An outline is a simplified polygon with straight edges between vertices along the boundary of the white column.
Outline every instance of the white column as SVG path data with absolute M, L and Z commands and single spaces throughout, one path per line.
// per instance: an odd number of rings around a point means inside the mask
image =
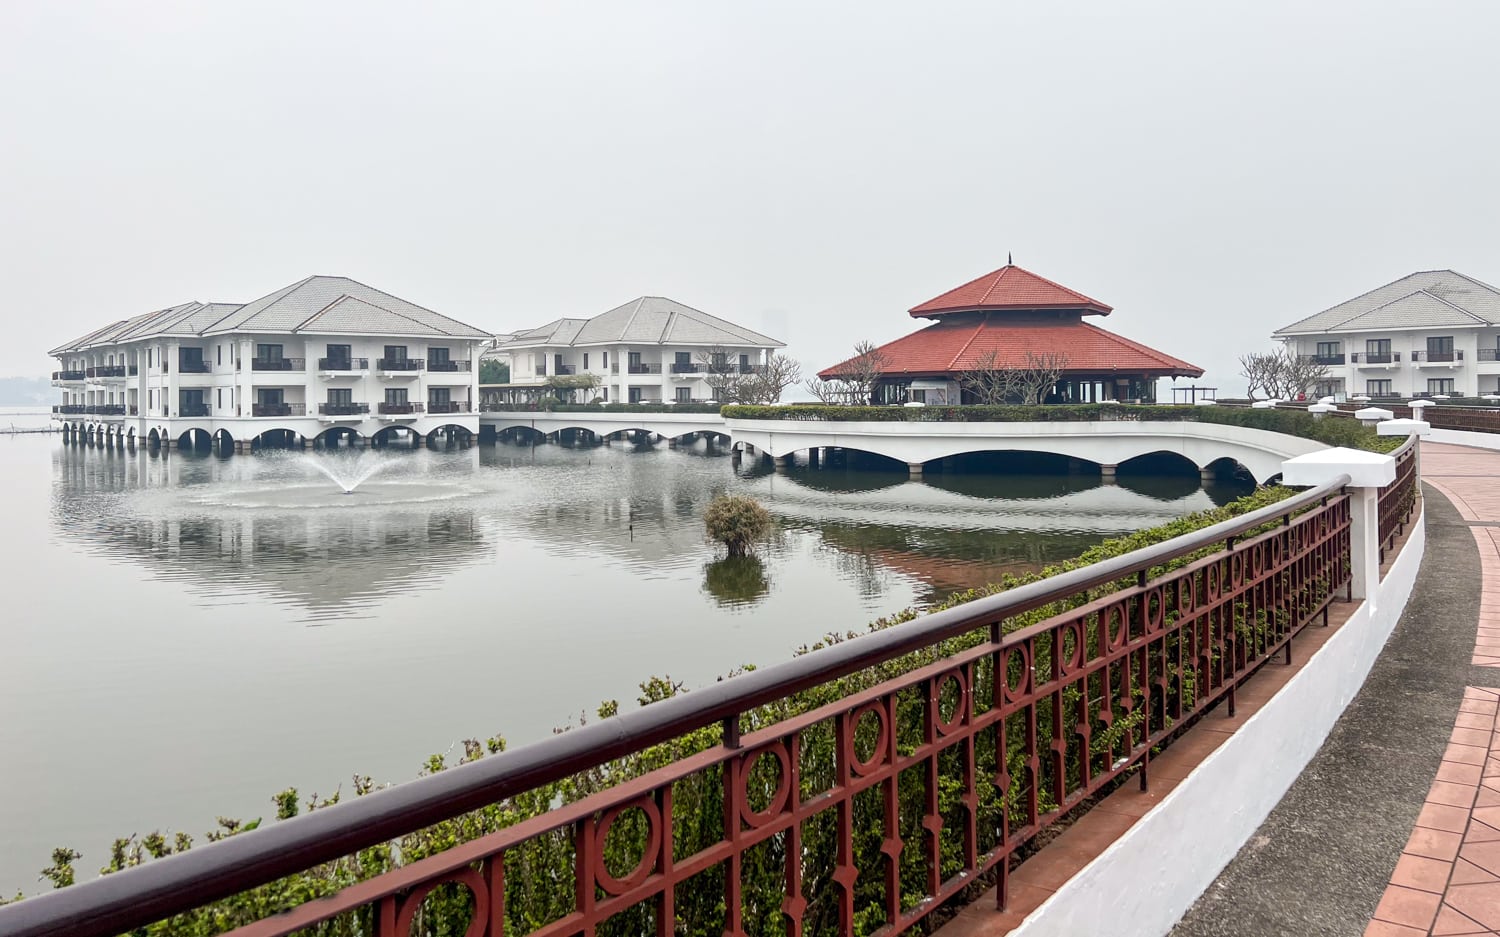
M 1283 483 L 1294 486 L 1315 486 L 1330 482 L 1342 475 L 1349 477 L 1351 524 L 1350 532 L 1352 597 L 1369 601 L 1373 612 L 1379 580 L 1379 551 L 1378 498 L 1380 489 L 1394 481 L 1396 460 L 1391 456 L 1365 451 L 1336 447 L 1296 457 L 1282 463 Z

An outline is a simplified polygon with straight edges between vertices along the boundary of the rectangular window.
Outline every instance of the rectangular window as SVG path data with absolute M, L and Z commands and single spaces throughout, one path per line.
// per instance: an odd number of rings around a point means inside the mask
M 343 365 L 343 367 L 334 367 L 335 371 L 347 369 L 352 360 L 352 346 L 348 344 L 327 344 L 326 349 L 326 355 L 330 365 Z
M 256 403 L 262 406 L 280 406 L 284 401 L 284 391 L 280 388 L 258 388 L 256 391 Z
M 631 387 L 628 391 L 628 399 L 630 403 L 637 403 L 641 402 L 642 396 L 642 389 L 638 387 Z
M 1454 393 L 1455 379 L 1449 378 L 1442 378 L 1438 379 L 1428 379 L 1427 384 L 1427 392 L 1430 394 L 1438 394 L 1451 395 Z
M 691 403 L 691 388 L 687 387 L 679 387 L 675 389 L 675 400 L 679 403 Z
M 546 375 L 546 358 L 545 354 L 537 354 L 534 359 L 534 371 L 537 376 Z
M 675 353 L 675 364 L 679 366 L 686 366 L 691 364 L 691 357 L 689 352 L 680 351 Z
M 607 351 L 605 351 L 601 353 L 602 355 L 602 368 L 609 368 L 609 355 Z M 1497 347 L 1500 347 L 1500 344 L 1497 344 Z
M 739 354 L 739 369 L 741 373 L 750 373 L 750 363 L 748 354 Z
M 434 387 L 429 389 L 429 403 L 436 405 L 445 405 L 449 403 L 451 399 L 451 392 L 449 387 Z
M 222 409 L 223 405 L 223 389 L 221 388 L 216 391 L 216 406 Z
M 389 404 L 404 404 L 408 403 L 408 392 L 406 388 L 387 388 L 385 391 L 385 402 Z
M 727 369 L 727 354 L 722 352 L 715 352 L 711 354 L 712 369 L 716 372 L 721 373 Z
M 429 347 L 428 352 L 428 358 L 429 368 L 433 365 L 446 365 L 450 360 L 450 349 L 447 347 Z
M 388 362 L 404 362 L 407 358 L 407 351 L 406 346 L 384 346 L 383 358 Z
M 353 404 L 352 395 L 352 389 L 348 388 L 330 388 L 327 392 L 327 403 L 334 405 L 338 405 L 347 406 Z
M 283 360 L 283 346 L 279 344 L 256 344 L 256 359 L 263 362 L 278 362 Z
M 915 389 L 911 391 L 911 398 L 913 402 L 923 403 L 927 402 L 927 389 Z
M 554 374 L 564 374 L 564 362 L 563 355 L 557 353 L 554 357 Z
M 1440 337 L 1427 337 L 1426 342 L 1426 356 L 1428 361 L 1437 362 L 1451 362 L 1455 360 L 1452 336 L 1442 336 Z
M 1384 397 L 1393 396 L 1392 389 L 1392 381 L 1388 379 L 1384 380 L 1367 380 L 1366 395 L 1373 397 Z
M 606 385 L 603 389 L 602 398 L 604 402 L 609 402 L 609 390 Z
M 202 358 L 203 350 L 198 347 L 180 347 L 179 352 L 180 371 L 191 373 L 206 371 Z
M 628 364 L 631 369 L 637 368 L 642 365 L 641 357 L 641 353 L 637 352 L 628 352 Z
M 583 353 L 582 364 L 584 370 L 587 371 L 589 368 L 589 353 Z
M 222 366 L 222 345 L 216 345 L 216 366 Z

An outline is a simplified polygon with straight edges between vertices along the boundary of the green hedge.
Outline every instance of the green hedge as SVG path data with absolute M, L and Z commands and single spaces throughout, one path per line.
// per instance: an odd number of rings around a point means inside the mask
M 136 932 L 145 935 L 211 935 L 262 918 L 579 799 L 720 744 L 720 727 L 715 725 L 496 804 Z M 506 852 L 506 912 L 510 931 L 523 934 L 573 911 L 571 838 L 565 831 L 520 844 Z M 1072 560 L 949 598 L 938 608 L 946 608 L 1132 551 L 1238 516 L 1289 497 L 1290 490 L 1272 486 L 1230 504 L 1099 544 Z M 745 733 L 821 707 L 989 639 L 984 628 L 777 701 L 744 715 L 741 728 Z M 712 769 L 679 782 L 673 788 L 673 852 L 680 857 L 694 853 L 723 837 L 723 777 Z M 835 933 L 839 891 L 828 879 L 839 847 L 836 825 L 815 820 L 804 825 L 806 934 Z M 785 855 L 778 840 L 745 854 L 742 871 L 746 933 L 781 934 Z M 675 904 L 680 933 L 724 932 L 723 884 L 711 875 L 700 875 L 678 885 Z M 192 837 L 153 834 L 117 839 L 102 871 L 109 873 L 192 847 Z M 884 808 L 879 798 L 862 798 L 853 805 L 854 845 L 861 869 L 881 869 Z M 417 923 L 421 933 L 459 935 L 467 921 L 469 898 L 461 889 L 443 888 L 429 898 Z M 802 733 L 804 798 L 833 784 L 833 733 L 815 728 Z M 1008 814 L 1013 825 L 1025 820 L 1024 783 L 1003 794 L 992 784 L 979 785 L 979 830 L 994 831 Z M 1070 774 L 1084 757 L 1107 761 L 1143 711 L 1137 698 L 1129 709 L 1112 699 L 1112 730 L 1096 734 L 1089 752 L 1068 751 Z M 648 831 L 633 811 L 623 815 L 605 845 L 605 861 L 619 873 L 641 853 Z M 940 791 L 940 812 L 951 819 L 940 833 L 945 877 L 957 871 L 963 833 L 960 785 L 944 784 Z M 856 934 L 868 934 L 883 924 L 884 886 L 879 875 L 861 876 L 855 887 Z M 1005 753 L 977 748 L 979 777 L 994 777 L 1003 766 L 1014 778 L 1028 777 L 1023 733 L 1015 732 Z M 900 888 L 908 907 L 926 893 L 926 872 L 916 831 L 899 861 Z M 1131 577 L 1006 620 L 1005 631 L 1018 630 L 1135 582 Z M 925 725 L 919 693 L 897 696 L 897 743 L 907 750 L 921 741 Z M 619 913 L 598 931 L 602 936 L 651 933 L 651 902 Z M 301 932 L 326 937 L 350 937 L 371 932 L 367 913 L 359 913 Z M 897 803 L 903 824 L 922 815 L 926 796 L 921 785 L 901 784 Z M 76 851 L 59 849 L 44 874 L 60 886 L 72 883 Z M 639 704 L 646 705 L 684 691 L 668 679 L 654 677 L 642 683 Z M 1074 692 L 1056 717 L 1070 725 L 1098 714 Z M 505 740 L 465 740 L 464 763 L 503 750 Z M 278 821 L 298 814 L 300 794 L 290 789 L 272 797 Z M 870 623 L 867 630 L 876 632 L 933 610 L 909 608 Z M 1194 696 L 1197 676 L 1188 667 L 1162 693 Z M 751 771 L 751 797 L 767 800 L 778 779 Z M 239 833 L 257 824 L 222 818 L 209 840 Z M 994 675 L 982 666 L 976 674 L 975 698 L 989 698 Z M 799 649 L 799 655 L 857 636 L 852 630 Z M 1150 571 L 1153 576 L 1188 563 L 1212 550 L 1208 548 Z M 1053 716 L 1042 712 L 1035 737 L 1049 738 Z M 1041 778 L 1036 786 L 1043 810 L 1056 808 Z M 598 708 L 600 718 L 618 713 L 620 703 L 608 700 Z M 445 758 L 433 755 L 424 773 L 446 770 Z M 1052 665 L 1043 653 L 1032 665 L 1045 676 Z M 367 778 L 356 777 L 355 796 L 373 789 Z M 1238 623 L 1248 636 L 1265 622 Z M 306 809 L 327 805 L 314 794 Z
M 870 407 L 816 406 L 725 406 L 721 412 L 726 419 L 876 422 L 1098 422 L 1120 421 L 1197 422 L 1242 426 L 1311 439 L 1331 445 L 1388 453 L 1404 442 L 1404 437 L 1382 437 L 1357 421 L 1341 418 L 1315 419 L 1311 414 L 1301 411 L 1213 406 L 1191 406 L 1090 404 L 1084 405 L 911 407 L 892 406 Z

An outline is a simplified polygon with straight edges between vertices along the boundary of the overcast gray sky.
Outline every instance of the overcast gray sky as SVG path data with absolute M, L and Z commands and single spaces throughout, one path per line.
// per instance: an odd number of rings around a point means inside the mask
M 1237 354 L 1269 346 L 1269 330 L 1417 269 L 1448 267 L 1500 282 L 1500 6 L 1492 2 L 1142 3 L 676 3 L 72 2 L 0 0 L 0 293 L 8 341 L 0 344 L 0 375 L 42 375 L 48 348 L 114 319 L 188 300 L 245 302 L 312 273 L 347 275 L 486 329 L 506 332 L 565 316 L 590 316 L 641 294 L 662 294 L 776 335 L 811 369 L 839 361 L 857 339 L 890 340 L 917 327 L 905 309 L 1004 263 L 1006 258 L 1116 307 L 1105 326 L 1208 368 L 1205 383 L 1234 387 Z

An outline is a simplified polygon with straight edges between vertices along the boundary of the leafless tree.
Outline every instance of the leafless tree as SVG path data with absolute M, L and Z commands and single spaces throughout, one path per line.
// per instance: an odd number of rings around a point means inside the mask
M 778 403 L 786 389 L 800 382 L 802 378 L 800 362 L 785 355 L 772 352 L 757 373 L 743 376 L 737 388 L 737 403 L 766 405 Z
M 960 376 L 959 383 L 978 403 L 991 405 L 1004 404 L 1018 394 L 1017 381 L 1018 373 L 1016 369 L 1005 367 L 1000 364 L 998 354 L 992 350 L 977 358 Z
M 1295 399 L 1300 396 L 1309 393 L 1316 383 L 1327 378 L 1330 370 L 1327 365 L 1316 362 L 1312 356 L 1301 356 L 1294 353 L 1289 349 L 1285 349 L 1280 355 L 1281 361 L 1281 390 L 1285 399 Z
M 1052 392 L 1068 365 L 1068 356 L 1061 352 L 1050 352 L 1038 353 L 1027 351 L 1023 366 L 1015 371 L 1015 386 L 1023 405 L 1044 404 L 1048 395 Z
M 1241 375 L 1246 378 L 1249 396 L 1253 398 L 1261 391 L 1267 396 L 1290 401 L 1306 394 L 1318 381 L 1326 379 L 1329 373 L 1328 366 L 1318 363 L 1310 356 L 1300 356 L 1287 347 L 1279 351 L 1263 353 L 1248 353 L 1240 357 Z
M 811 377 L 803 386 L 822 403 L 834 405 L 870 405 L 875 385 L 890 365 L 888 358 L 871 341 L 861 341 L 855 345 L 853 357 L 835 367 L 835 377 L 829 381 Z
M 1241 368 L 1240 374 L 1247 380 L 1247 394 L 1252 400 L 1263 393 L 1266 397 L 1276 396 L 1276 389 L 1279 384 L 1279 373 L 1281 356 L 1276 353 L 1257 353 L 1252 352 L 1241 355 L 1238 360 Z
M 723 346 L 714 345 L 706 347 L 697 353 L 697 364 L 714 399 L 724 403 L 734 403 L 741 402 L 740 386 L 746 375 L 741 374 L 737 362 Z

